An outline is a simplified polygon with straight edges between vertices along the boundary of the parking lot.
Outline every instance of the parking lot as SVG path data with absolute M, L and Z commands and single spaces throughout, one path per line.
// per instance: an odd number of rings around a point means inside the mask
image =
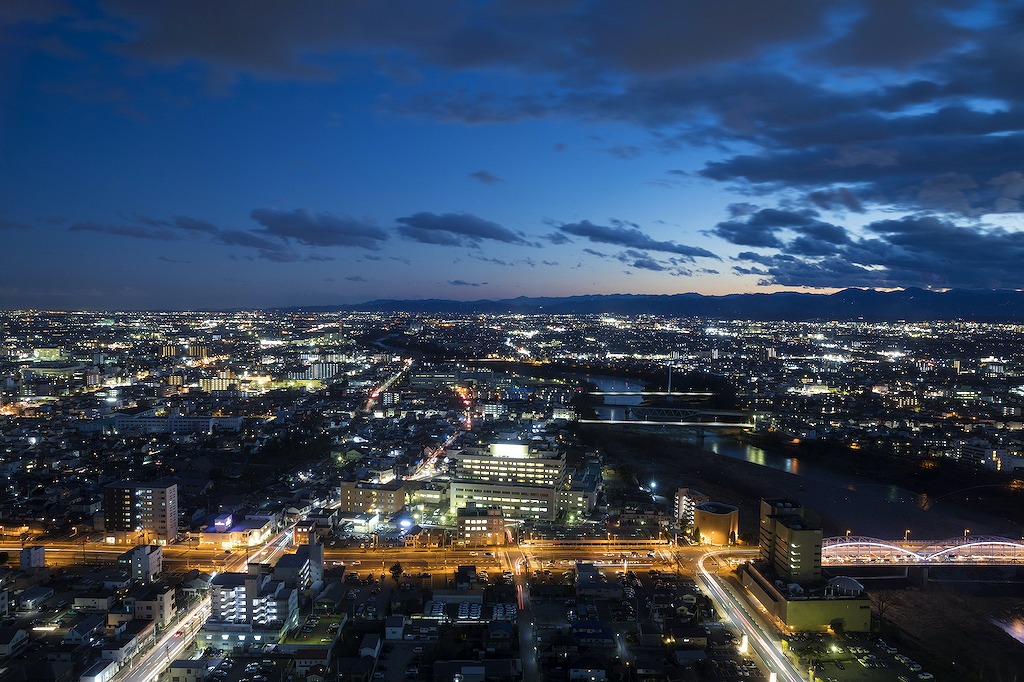
M 924 682 L 933 679 L 932 675 L 910 658 L 888 643 L 871 635 L 859 633 L 850 633 L 839 639 L 823 634 L 798 634 L 787 638 L 787 646 L 803 665 L 815 668 L 816 679 L 826 682 Z

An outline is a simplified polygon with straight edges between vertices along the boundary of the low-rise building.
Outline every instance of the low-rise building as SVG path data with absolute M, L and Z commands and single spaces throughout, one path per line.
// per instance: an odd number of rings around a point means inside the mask
M 457 532 L 457 542 L 466 545 L 483 545 L 492 546 L 505 544 L 506 536 L 504 516 L 500 507 L 479 507 L 472 503 L 468 506 L 457 510 L 456 526 Z

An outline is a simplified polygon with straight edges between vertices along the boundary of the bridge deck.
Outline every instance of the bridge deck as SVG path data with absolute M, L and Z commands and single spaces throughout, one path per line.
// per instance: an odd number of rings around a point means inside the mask
M 904 565 L 1011 564 L 1024 563 L 1024 541 L 995 536 L 966 536 L 936 541 L 895 541 L 859 536 L 827 538 L 822 542 L 822 564 L 827 565 Z

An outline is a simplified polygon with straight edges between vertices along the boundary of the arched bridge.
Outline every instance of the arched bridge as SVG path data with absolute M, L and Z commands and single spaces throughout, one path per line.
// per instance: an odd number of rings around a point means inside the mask
M 937 541 L 896 541 L 860 536 L 845 536 L 825 538 L 822 543 L 822 565 L 868 565 L 872 564 L 907 565 L 994 564 L 1009 564 L 1024 563 L 1024 541 L 995 536 L 968 536 Z

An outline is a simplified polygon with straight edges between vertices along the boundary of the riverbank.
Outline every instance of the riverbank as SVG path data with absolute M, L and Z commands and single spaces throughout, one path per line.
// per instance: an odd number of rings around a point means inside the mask
M 1003 520 L 981 516 L 963 517 L 960 509 L 942 503 L 920 504 L 923 497 L 888 483 L 880 483 L 857 473 L 833 472 L 798 461 L 796 450 L 787 450 L 794 473 L 767 465 L 709 452 L 679 437 L 641 431 L 641 427 L 592 426 L 580 426 L 580 437 L 586 447 L 602 449 L 610 466 L 621 470 L 640 482 L 658 481 L 658 491 L 670 498 L 677 487 L 692 486 L 716 500 L 737 506 L 740 511 L 740 538 L 756 545 L 760 497 L 790 497 L 805 504 L 821 514 L 824 536 L 842 535 L 849 528 L 855 533 L 890 539 L 902 538 L 906 529 L 912 529 L 915 537 L 937 539 L 957 536 L 969 521 L 975 534 L 989 533 L 1015 536 Z M 899 606 L 887 611 L 885 637 L 918 660 L 940 680 L 967 682 L 995 679 L 1013 679 L 1020 674 L 1021 645 L 993 620 L 1006 619 L 1024 632 L 1024 618 L 1018 618 L 1024 599 L 1002 597 L 997 600 L 954 592 L 942 586 L 899 592 Z
M 890 539 L 902 538 L 908 528 L 914 538 L 938 540 L 961 535 L 966 527 L 976 535 L 987 534 L 1020 537 L 1021 527 L 1005 518 L 976 513 L 969 514 L 954 505 L 858 474 L 830 470 L 827 466 L 812 467 L 793 459 L 789 471 L 709 452 L 681 437 L 630 426 L 580 425 L 580 436 L 586 447 L 602 449 L 611 465 L 625 467 L 642 482 L 657 481 L 659 490 L 670 496 L 677 487 L 694 487 L 715 500 L 737 506 L 740 510 L 740 533 L 755 538 L 759 521 L 759 500 L 763 497 L 788 497 L 801 502 L 820 513 L 825 536 L 842 535 L 849 529 L 853 534 Z
M 919 496 L 919 502 L 924 509 L 940 503 L 968 523 L 978 522 L 1004 528 L 1003 533 L 1019 534 L 1024 524 L 1024 478 L 964 465 L 945 459 L 915 459 L 886 454 L 825 441 L 801 441 L 795 444 L 790 438 L 747 432 L 737 436 L 740 441 L 777 453 L 830 469 L 835 472 L 874 480 L 879 483 L 893 485 Z

